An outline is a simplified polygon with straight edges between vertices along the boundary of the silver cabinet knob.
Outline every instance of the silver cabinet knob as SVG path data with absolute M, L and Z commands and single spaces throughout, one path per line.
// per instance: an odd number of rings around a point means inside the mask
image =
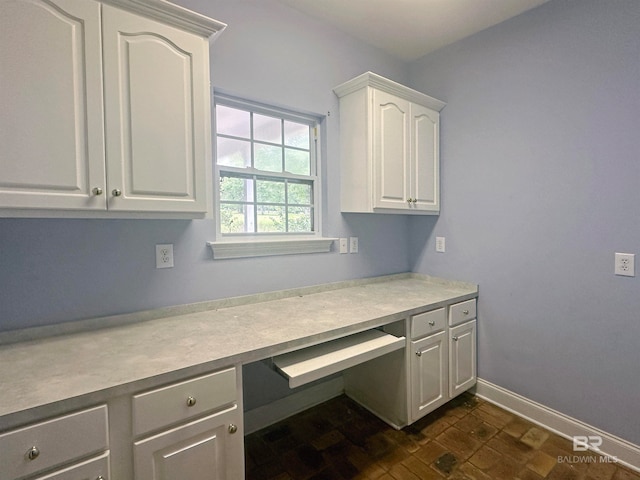
M 191 407 L 195 405 L 196 404 L 196 400 L 194 397 L 190 396 L 187 399 L 186 403 L 188 407 Z
M 100 475 L 95 479 L 98 480 L 105 480 L 105 478 L 101 475 Z
M 469 314 L 469 310 L 463 310 L 463 312 L 461 312 L 465 315 L 468 315 Z
M 412 201 L 412 203 L 415 203 L 413 204 L 417 203 L 417 199 L 415 198 L 413 198 Z
M 416 355 L 420 357 L 422 354 L 422 352 L 420 351 L 416 351 Z
M 40 451 L 39 450 L 36 446 L 32 446 L 28 451 L 26 455 L 29 460 L 35 460 L 40 455 Z
M 427 323 L 431 326 L 434 326 L 435 325 L 435 321 L 433 320 L 431 320 Z
M 230 424 L 228 428 L 229 433 L 231 434 L 235 434 L 237 432 L 238 428 L 235 424 Z
M 407 201 L 410 205 L 412 203 L 412 199 L 410 198 L 408 198 Z
M 456 336 L 455 336 L 451 338 L 455 341 L 458 341 L 458 337 Z
M 118 197 L 122 195 L 122 191 L 119 189 L 115 189 L 112 191 L 112 195 L 116 197 Z
M 103 194 L 103 189 L 100 187 L 94 187 L 92 191 L 94 195 L 98 196 Z

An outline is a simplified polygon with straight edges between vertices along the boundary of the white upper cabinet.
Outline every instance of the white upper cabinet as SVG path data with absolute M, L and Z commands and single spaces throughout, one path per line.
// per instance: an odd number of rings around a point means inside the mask
M 200 217 L 206 215 L 210 202 L 210 172 L 211 151 L 209 73 L 209 37 L 224 28 L 222 24 L 164 1 L 90 0 L 0 0 L 0 100 L 2 106 L 0 124 L 0 216 L 68 215 L 73 216 L 121 216 Z
M 105 173 L 103 127 L 100 4 L 90 0 L 62 0 L 46 1 L 0 0 L 0 207 L 68 209 L 106 209 L 105 196 L 94 196 L 93 188 L 105 188 Z
M 372 73 L 368 72 L 333 89 L 340 99 L 341 169 L 341 208 L 343 212 L 374 213 L 439 214 L 439 113 L 445 103 Z

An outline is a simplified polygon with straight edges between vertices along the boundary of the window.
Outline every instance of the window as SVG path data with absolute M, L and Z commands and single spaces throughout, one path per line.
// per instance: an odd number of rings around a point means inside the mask
M 321 186 L 319 176 L 318 140 L 320 118 L 254 103 L 224 95 L 216 95 L 215 110 L 215 158 L 216 210 L 218 241 L 211 244 L 216 257 L 216 247 L 228 246 L 233 243 L 248 245 L 253 242 L 249 249 L 255 250 L 256 244 L 268 242 L 270 250 L 267 254 L 298 253 L 297 251 L 279 251 L 289 247 L 273 250 L 276 241 L 299 245 L 306 243 L 300 241 L 320 238 L 320 214 L 319 210 Z M 332 239 L 324 239 L 327 246 L 327 252 Z M 236 256 L 255 256 L 259 254 L 252 254 Z

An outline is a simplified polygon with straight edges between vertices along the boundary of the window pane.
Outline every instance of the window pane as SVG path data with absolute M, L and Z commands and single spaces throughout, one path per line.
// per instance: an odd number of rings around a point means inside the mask
M 254 146 L 254 168 L 261 170 L 275 172 L 282 172 L 282 148 L 273 146 L 255 143 Z
M 307 205 L 311 204 L 311 185 L 304 183 L 296 183 L 288 182 L 288 204 L 303 204 Z
M 285 216 L 285 206 L 270 206 L 258 205 L 258 227 L 257 231 L 263 233 L 267 232 L 272 233 L 286 233 Z
M 250 138 L 250 113 L 246 111 L 220 105 L 216 105 L 216 129 L 217 133 L 236 136 L 246 138 Z
M 253 119 L 254 135 L 255 140 L 268 142 L 278 144 L 282 144 L 282 133 L 281 126 L 282 122 L 281 119 L 266 116 L 254 113 Z
M 284 121 L 285 145 L 290 146 L 308 149 L 310 148 L 309 133 L 310 130 L 309 125 L 296 123 L 288 121 Z
M 226 176 L 220 176 L 220 197 L 221 201 L 234 201 L 245 202 L 253 200 L 253 180 L 249 179 Z
M 257 198 L 257 202 L 262 203 L 278 203 L 285 204 L 285 185 L 284 181 L 275 181 L 259 179 L 256 183 Z
M 288 207 L 288 231 L 293 233 L 308 232 L 312 232 L 312 211 L 311 207 Z
M 251 145 L 249 141 L 246 141 L 217 137 L 217 161 L 218 165 L 230 166 L 243 168 L 251 165 L 250 157 Z
M 253 232 L 253 206 L 244 204 L 220 204 L 220 215 L 221 233 L 240 233 Z
M 286 148 L 285 151 L 285 171 L 295 174 L 306 175 L 310 175 L 310 157 L 309 152 L 290 149 Z

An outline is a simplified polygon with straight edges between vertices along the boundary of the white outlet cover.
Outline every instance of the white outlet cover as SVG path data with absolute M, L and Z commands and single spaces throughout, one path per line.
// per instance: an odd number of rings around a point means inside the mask
M 156 244 L 156 268 L 170 268 L 174 267 L 173 244 Z
M 624 276 L 635 277 L 635 254 L 623 253 L 615 253 L 615 267 L 614 271 L 615 275 Z
M 436 237 L 436 252 L 443 253 L 444 253 L 446 249 L 445 245 L 445 237 Z

